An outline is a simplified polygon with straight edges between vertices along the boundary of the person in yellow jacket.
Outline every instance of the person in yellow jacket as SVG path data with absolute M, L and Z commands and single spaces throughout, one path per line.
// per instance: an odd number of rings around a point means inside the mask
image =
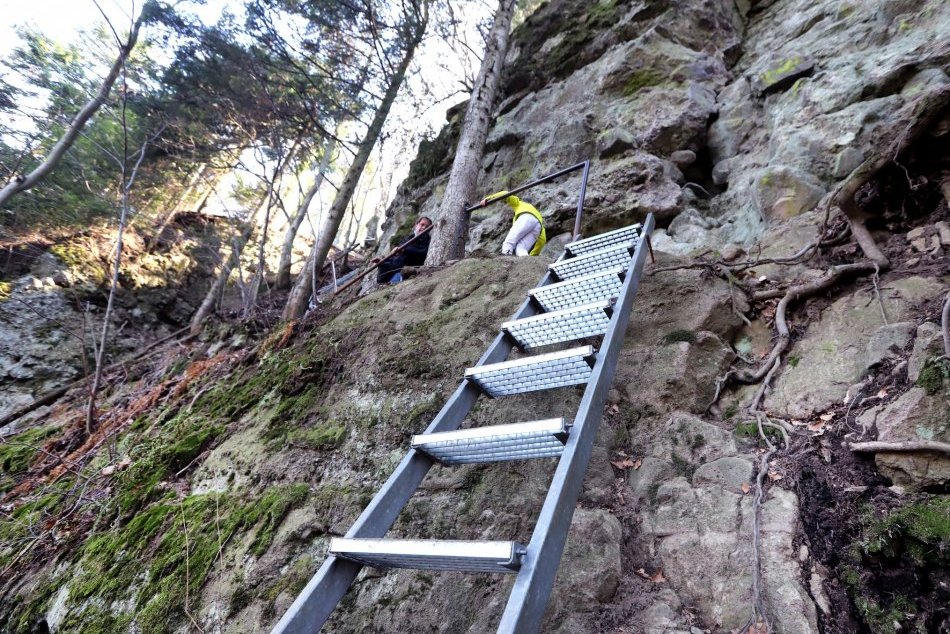
M 508 191 L 502 191 L 483 199 L 483 204 L 496 201 L 504 197 L 504 202 L 514 210 L 513 224 L 504 241 L 502 248 L 502 254 L 507 255 L 527 256 L 528 255 L 535 256 L 539 255 L 546 242 L 546 235 L 542 216 L 534 206 L 512 195 L 508 195 Z

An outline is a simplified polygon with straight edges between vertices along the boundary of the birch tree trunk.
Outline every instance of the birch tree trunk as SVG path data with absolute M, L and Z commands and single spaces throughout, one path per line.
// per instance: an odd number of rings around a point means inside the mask
M 314 271 L 321 271 L 358 182 L 381 131 L 394 101 L 404 80 L 414 53 L 424 34 L 427 22 L 423 18 L 414 28 L 399 66 L 391 78 L 386 92 L 376 112 L 368 130 L 329 210 L 325 223 L 305 265 L 290 293 L 283 314 L 283 320 L 299 319 L 306 311 L 313 281 Z
M 270 202 L 270 188 L 268 188 L 259 207 L 248 220 L 239 235 L 235 237 L 228 259 L 223 263 L 222 267 L 198 309 L 192 317 L 190 324 L 190 332 L 198 335 L 204 322 L 213 311 L 223 293 L 232 272 L 239 264 L 244 248 L 251 239 L 257 222 L 257 218 Z
M 8 182 L 0 191 L 0 208 L 4 207 L 12 197 L 32 188 L 54 169 L 78 137 L 87 122 L 104 104 L 129 55 L 136 44 L 140 28 L 144 19 L 149 12 L 151 3 L 147 2 L 138 18 L 133 24 L 127 39 L 119 47 L 119 54 L 95 96 L 84 105 L 46 157 L 35 169 L 25 176 L 17 177 Z
M 268 184 L 267 190 L 268 194 L 265 199 L 264 218 L 263 226 L 260 235 L 257 264 L 245 301 L 243 319 L 249 319 L 253 314 L 261 287 L 264 282 L 266 263 L 265 255 L 270 223 L 271 213 L 274 206 L 280 202 L 278 199 L 281 195 L 283 173 L 290 164 L 299 147 L 299 138 L 275 167 L 272 179 Z
M 190 177 L 185 188 L 175 204 L 163 217 L 157 224 L 157 228 L 155 232 L 154 237 L 150 239 L 147 249 L 150 253 L 159 242 L 162 234 L 176 215 L 184 210 L 188 200 L 194 193 L 207 168 L 207 163 L 204 162 L 199 164 Z
M 453 165 L 434 227 L 432 240 L 426 260 L 426 265 L 440 265 L 449 260 L 463 258 L 468 219 L 464 209 L 476 201 L 476 187 L 491 117 L 508 47 L 510 27 L 516 0 L 499 0 L 494 22 L 487 41 L 483 59 L 467 109 Z
M 324 145 L 321 161 L 313 183 L 306 192 L 286 230 L 281 250 L 276 279 L 276 289 L 285 289 L 290 287 L 290 273 L 292 261 L 293 244 L 300 227 L 307 216 L 308 209 L 323 183 L 331 162 L 335 141 L 329 136 Z

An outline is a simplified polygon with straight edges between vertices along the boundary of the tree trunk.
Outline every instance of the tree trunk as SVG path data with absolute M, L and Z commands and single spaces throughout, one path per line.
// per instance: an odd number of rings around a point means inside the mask
M 285 232 L 277 271 L 276 284 L 276 289 L 285 289 L 290 287 L 290 273 L 292 261 L 293 244 L 300 227 L 307 216 L 308 209 L 323 183 L 331 162 L 335 142 L 332 137 L 328 137 L 325 142 L 323 155 L 314 182 L 305 194 Z
M 494 22 L 486 44 L 485 53 L 467 109 L 454 161 L 433 232 L 433 236 L 426 260 L 426 265 L 442 265 L 448 260 L 463 258 L 467 229 L 467 216 L 464 209 L 476 200 L 476 187 L 490 121 L 508 47 L 509 31 L 516 0 L 499 0 Z
M 314 271 L 321 271 L 349 203 L 356 189 L 357 184 L 405 77 L 414 52 L 422 38 L 426 25 L 424 20 L 416 25 L 399 66 L 392 78 L 365 137 L 362 141 L 355 157 L 328 212 L 326 221 L 302 271 L 289 295 L 283 314 L 283 320 L 299 319 L 305 313 L 311 293 Z
M 129 55 L 136 44 L 140 28 L 147 11 L 144 9 L 133 25 L 125 43 L 120 46 L 119 54 L 102 83 L 97 93 L 78 113 L 62 136 L 39 166 L 24 177 L 16 177 L 0 189 L 0 208 L 4 207 L 13 196 L 31 189 L 49 173 L 53 170 L 78 137 L 86 123 L 100 108 L 105 102 Z
M 270 185 L 265 193 L 262 202 L 252 215 L 232 244 L 231 252 L 198 309 L 192 317 L 190 324 L 190 334 L 198 334 L 204 322 L 213 311 L 223 293 L 232 272 L 239 265 L 241 256 L 245 247 L 251 239 L 257 222 L 257 217 L 266 207 L 270 200 Z
M 257 264 L 254 275 L 252 277 L 245 302 L 243 314 L 243 319 L 249 319 L 252 315 L 255 308 L 261 285 L 263 284 L 266 265 L 265 252 L 269 229 L 271 212 L 281 194 L 280 192 L 283 173 L 290 164 L 299 147 L 299 138 L 276 166 L 271 180 L 268 184 L 264 207 L 264 221 L 260 236 Z
M 160 134 L 164 127 L 151 138 L 146 138 L 139 151 L 137 160 L 131 170 L 128 169 L 128 128 L 126 114 L 128 93 L 124 66 L 121 70 L 123 87 L 122 94 L 121 122 L 123 133 L 123 150 L 120 166 L 120 211 L 111 281 L 98 348 L 96 352 L 94 376 L 90 387 L 86 413 L 86 434 L 90 435 L 97 420 L 96 399 L 101 385 L 104 368 L 105 353 L 108 339 L 110 321 L 118 285 L 122 259 L 124 232 L 128 223 L 130 212 L 130 193 L 146 153 L 148 145 Z
M 150 253 L 159 242 L 162 234 L 175 216 L 175 215 L 184 210 L 185 205 L 194 192 L 203 176 L 208 163 L 200 163 L 194 171 L 176 204 L 169 210 L 158 224 L 153 238 L 150 239 L 147 249 Z

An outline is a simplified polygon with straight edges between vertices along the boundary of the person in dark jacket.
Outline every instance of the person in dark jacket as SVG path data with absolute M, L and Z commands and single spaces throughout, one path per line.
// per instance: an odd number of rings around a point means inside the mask
M 395 242 L 399 244 L 401 251 L 382 260 L 378 269 L 377 282 L 395 284 L 403 280 L 402 269 L 406 266 L 421 266 L 425 262 L 430 242 L 430 232 L 426 232 L 432 225 L 431 219 L 425 216 L 420 216 L 415 223 L 412 236 L 397 236 Z

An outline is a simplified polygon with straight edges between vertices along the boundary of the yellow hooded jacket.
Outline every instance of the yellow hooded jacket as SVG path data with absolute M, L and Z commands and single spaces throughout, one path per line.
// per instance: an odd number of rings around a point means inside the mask
M 504 202 L 514 210 L 513 225 L 519 216 L 525 213 L 532 215 L 537 219 L 541 227 L 541 231 L 529 255 L 538 256 L 546 243 L 546 235 L 543 217 L 535 207 L 513 195 L 507 195 L 507 189 L 487 197 L 487 200 L 492 201 L 505 197 Z

